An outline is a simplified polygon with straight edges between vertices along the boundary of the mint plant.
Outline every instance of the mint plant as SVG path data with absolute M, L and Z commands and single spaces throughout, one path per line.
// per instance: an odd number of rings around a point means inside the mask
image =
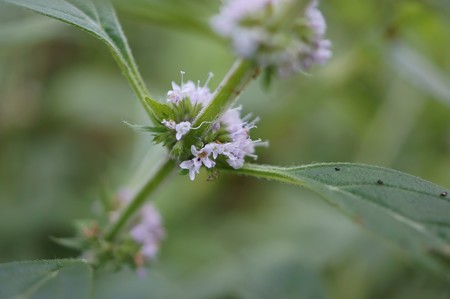
M 114 206 L 111 198 L 106 198 L 104 218 L 78 223 L 78 236 L 68 239 L 56 239 L 58 243 L 81 250 L 81 259 L 15 263 L 0 266 L 0 284 L 9 286 L 0 290 L 0 298 L 14 298 L 23 294 L 50 294 L 66 281 L 84 284 L 76 298 L 88 298 L 92 271 L 115 270 L 127 265 L 135 269 L 138 274 L 145 275 L 145 270 L 157 256 L 160 244 L 165 237 L 161 217 L 155 207 L 148 203 L 156 189 L 167 187 L 170 175 L 176 172 L 193 181 L 203 168 L 211 179 L 220 179 L 221 173 L 249 176 L 291 184 L 312 190 L 350 217 L 371 230 L 393 241 L 435 271 L 450 279 L 449 265 L 450 257 L 450 190 L 414 176 L 386 168 L 352 163 L 317 163 L 295 167 L 286 167 L 255 164 L 258 147 L 270 145 L 264 136 L 251 137 L 250 133 L 260 120 L 237 103 L 238 97 L 252 81 L 262 73 L 274 80 L 315 71 L 314 67 L 324 64 L 331 58 L 331 42 L 327 39 L 325 19 L 318 7 L 318 1 L 275 0 L 225 1 L 219 13 L 211 17 L 210 27 L 228 43 L 230 48 L 236 55 L 236 61 L 215 91 L 210 90 L 209 82 L 213 75 L 209 74 L 205 82 L 186 80 L 189 75 L 181 71 L 181 83 L 173 82 L 166 98 L 159 101 L 152 97 L 145 85 L 113 7 L 109 2 L 89 0 L 4 0 L 9 3 L 23 7 L 81 28 L 98 38 L 107 45 L 149 117 L 152 125 L 128 124 L 131 128 L 143 132 L 156 143 L 167 149 L 167 157 L 153 176 L 137 193 L 123 194 Z M 24 273 L 26 277 L 18 283 L 11 281 Z M 68 293 L 61 298 L 71 298 Z

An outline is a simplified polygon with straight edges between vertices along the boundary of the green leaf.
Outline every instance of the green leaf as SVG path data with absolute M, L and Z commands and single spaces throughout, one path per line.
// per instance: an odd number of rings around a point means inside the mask
M 146 104 L 150 107 L 153 112 L 156 119 L 159 123 L 164 119 L 169 120 L 174 120 L 175 116 L 174 112 L 167 104 L 161 103 L 148 97 L 145 97 L 144 100 Z
M 0 298 L 5 299 L 83 299 L 91 298 L 92 290 L 92 269 L 84 262 L 77 260 L 46 260 L 42 261 L 33 261 L 9 263 L 0 265 Z
M 107 45 L 145 108 L 150 115 L 153 114 L 149 106 L 145 105 L 144 98 L 149 95 L 138 69 L 127 41 L 113 7 L 107 0 L 7 0 L 3 1 L 19 6 L 30 9 L 36 12 L 62 21 L 80 28 L 90 33 L 101 40 Z
M 80 251 L 86 247 L 86 240 L 83 239 L 78 237 L 66 238 L 61 238 L 50 236 L 50 239 L 57 244 L 62 246 L 65 247 L 76 250 L 80 250 Z
M 393 170 L 379 167 L 358 164 L 344 163 L 332 163 L 328 164 L 315 164 L 297 167 L 278 167 L 247 164 L 243 168 L 230 171 L 242 174 L 284 182 L 305 187 L 315 192 L 340 209 L 358 223 L 392 240 L 433 267 L 442 269 L 442 264 L 450 265 L 450 191 L 446 188 L 441 187 L 417 177 Z M 450 268 L 445 271 L 450 276 Z M 440 264 L 436 260 L 445 262 Z

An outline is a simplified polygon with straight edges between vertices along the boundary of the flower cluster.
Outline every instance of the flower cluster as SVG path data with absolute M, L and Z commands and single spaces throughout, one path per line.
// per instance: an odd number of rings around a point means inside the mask
M 255 146 L 268 145 L 260 140 L 252 140 L 249 135 L 250 129 L 254 128 L 258 119 L 248 122 L 240 117 L 241 106 L 233 109 L 228 110 L 215 125 L 213 130 L 218 132 L 223 125 L 227 142 L 222 142 L 218 139 L 208 143 L 198 150 L 193 144 L 191 147 L 192 159 L 184 161 L 180 164 L 181 168 L 189 170 L 190 179 L 194 180 L 202 165 L 208 168 L 213 168 L 216 164 L 215 160 L 221 155 L 231 167 L 237 169 L 243 166 L 245 157 L 258 158 L 254 154 L 255 150 Z
M 160 215 L 156 209 L 152 204 L 147 204 L 141 209 L 140 222 L 131 229 L 130 233 L 134 241 L 138 243 L 140 247 L 139 253 L 147 260 L 154 260 L 156 257 L 161 242 L 165 235 L 165 233 L 162 224 L 162 220 Z
M 258 119 L 250 120 L 250 115 L 243 118 L 240 117 L 241 107 L 232 108 L 225 112 L 218 121 L 213 124 L 210 132 L 200 140 L 196 139 L 193 144 L 187 144 L 183 137 L 192 130 L 198 129 L 202 124 L 198 127 L 193 127 L 192 123 L 202 109 L 208 105 L 212 98 L 212 94 L 208 87 L 208 82 L 213 77 L 210 72 L 207 82 L 201 87 L 200 83 L 195 84 L 191 81 L 184 82 L 183 76 L 183 71 L 181 85 L 172 82 L 172 89 L 167 94 L 167 103 L 173 113 L 173 118 L 161 120 L 161 125 L 163 130 L 157 130 L 159 133 L 155 135 L 155 140 L 162 142 L 167 145 L 172 151 L 172 157 L 176 159 L 181 157 L 180 168 L 185 169 L 189 174 L 191 180 L 195 180 L 195 175 L 199 173 L 202 166 L 211 169 L 215 167 L 217 163 L 224 163 L 236 169 L 242 167 L 246 157 L 256 158 L 255 151 L 255 146 L 268 144 L 259 140 L 252 140 L 249 135 L 250 130 L 254 127 Z M 173 154 L 175 150 L 180 148 L 180 143 L 182 148 L 181 150 L 186 149 L 184 153 Z
M 331 42 L 325 38 L 326 24 L 323 15 L 317 7 L 318 1 L 312 0 L 301 15 L 297 16 L 286 26 L 286 16 L 291 14 L 290 6 L 296 1 L 292 0 L 250 0 L 246 1 L 236 0 L 227 0 L 218 15 L 214 16 L 211 21 L 212 28 L 220 35 L 230 39 L 237 55 L 247 59 L 255 59 L 261 66 L 275 68 L 280 75 L 285 76 L 309 70 L 315 64 L 324 64 L 331 56 Z

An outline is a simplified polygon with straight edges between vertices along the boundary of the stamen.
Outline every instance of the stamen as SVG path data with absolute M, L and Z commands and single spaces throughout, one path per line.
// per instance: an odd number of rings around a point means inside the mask
M 211 72 L 209 72 L 208 75 L 208 77 L 203 87 L 205 88 L 209 83 L 210 81 L 214 76 L 215 75 Z
M 261 141 L 261 139 L 257 139 L 259 140 L 255 140 L 251 141 L 253 142 L 255 146 L 263 146 L 267 147 L 269 146 L 269 142 L 267 141 Z
M 260 121 L 260 118 L 258 117 L 256 117 L 253 121 L 246 123 L 245 126 L 247 129 L 257 128 L 256 123 Z
M 196 127 L 192 127 L 191 130 L 194 129 L 199 129 L 203 124 L 208 123 L 212 123 L 212 121 L 206 121 L 202 122 L 201 124 L 198 124 L 200 125 Z
M 248 113 L 247 115 L 242 118 L 243 123 L 244 122 L 247 122 L 253 115 L 253 113 Z
M 181 77 L 181 88 L 183 88 L 184 84 L 184 76 L 185 72 L 184 71 L 180 71 Z

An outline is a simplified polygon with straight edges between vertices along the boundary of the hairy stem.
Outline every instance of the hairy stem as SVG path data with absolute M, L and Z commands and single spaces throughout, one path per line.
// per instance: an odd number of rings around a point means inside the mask
M 301 182 L 297 179 L 292 179 L 290 176 L 286 175 L 286 171 L 290 168 L 273 166 L 246 163 L 242 168 L 238 169 L 234 169 L 230 167 L 222 167 L 221 170 L 230 173 L 249 176 L 255 177 L 260 179 L 264 179 L 273 180 L 286 183 L 297 185 L 304 185 L 304 182 Z
M 122 211 L 119 217 L 116 222 L 112 224 L 105 234 L 105 239 L 110 241 L 114 239 L 119 232 L 127 222 L 140 208 L 145 202 L 149 195 L 153 193 L 161 183 L 165 180 L 175 167 L 175 163 L 171 160 L 167 160 L 158 170 L 143 186 L 135 195 L 134 197 Z
M 193 133 L 197 136 L 203 136 L 210 130 L 214 123 L 234 102 L 249 82 L 257 77 L 260 71 L 256 64 L 252 61 L 246 60 L 237 60 L 229 71 L 215 92 L 211 101 L 201 112 L 194 122 L 192 127 L 202 126 L 194 132 L 190 131 L 191 138 Z

